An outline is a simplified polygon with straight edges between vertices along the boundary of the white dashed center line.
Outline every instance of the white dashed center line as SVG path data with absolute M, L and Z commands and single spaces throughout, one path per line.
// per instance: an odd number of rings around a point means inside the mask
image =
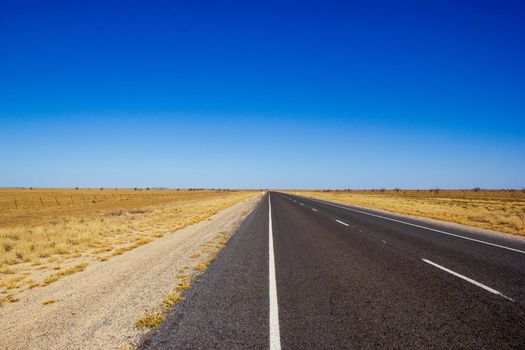
M 356 212 L 374 217 L 380 218 L 391 221 L 423 229 L 431 231 L 436 232 L 450 236 L 467 240 L 477 242 L 483 244 L 492 246 L 520 253 L 525 255 L 525 250 L 522 250 L 501 245 L 481 240 L 463 236 L 456 234 L 432 228 L 416 224 L 379 215 L 360 210 L 354 209 L 324 201 L 311 198 L 307 198 L 313 201 L 327 205 L 344 209 L 350 211 Z
M 350 225 L 346 223 L 339 220 L 337 220 L 335 221 L 343 225 L 348 226 Z

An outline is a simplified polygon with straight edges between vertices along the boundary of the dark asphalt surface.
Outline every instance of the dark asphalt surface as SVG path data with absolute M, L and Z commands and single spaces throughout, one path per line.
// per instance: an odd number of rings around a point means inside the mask
M 451 227 L 350 206 L 346 207 L 366 213 L 361 213 L 307 198 L 272 192 L 271 199 L 281 346 L 285 349 L 357 349 L 412 348 L 525 349 L 525 254 L 408 225 L 365 214 L 379 215 L 525 251 L 525 246 L 522 242 Z M 188 292 L 185 300 L 168 312 L 167 322 L 144 338 L 141 348 L 222 349 L 264 349 L 269 347 L 268 200 L 266 196 L 241 226 L 237 233 L 210 268 Z M 427 263 L 421 259 L 426 259 L 499 292 L 505 296 L 491 293 L 477 285 Z

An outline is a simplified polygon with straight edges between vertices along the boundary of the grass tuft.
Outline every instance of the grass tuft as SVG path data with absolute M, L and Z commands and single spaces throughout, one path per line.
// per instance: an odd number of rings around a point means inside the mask
M 200 262 L 202 263 L 198 263 L 195 267 L 198 271 L 203 271 L 207 269 L 208 267 L 208 263 L 206 262 Z
M 163 306 L 167 308 L 171 307 L 181 300 L 182 299 L 181 295 L 177 292 L 174 292 L 169 294 L 164 298 L 163 302 Z
M 138 320 L 134 324 L 136 328 L 152 328 L 160 326 L 165 320 L 165 315 L 161 312 L 153 312 L 151 313 L 147 313 L 144 315 Z

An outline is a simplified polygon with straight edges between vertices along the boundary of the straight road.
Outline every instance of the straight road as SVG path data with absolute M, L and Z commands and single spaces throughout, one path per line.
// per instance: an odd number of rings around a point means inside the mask
M 521 241 L 414 219 L 281 193 L 272 192 L 261 201 L 211 267 L 189 291 L 185 300 L 169 312 L 166 324 L 145 337 L 141 348 L 207 348 L 300 349 L 427 348 L 516 349 L 525 347 L 525 244 Z

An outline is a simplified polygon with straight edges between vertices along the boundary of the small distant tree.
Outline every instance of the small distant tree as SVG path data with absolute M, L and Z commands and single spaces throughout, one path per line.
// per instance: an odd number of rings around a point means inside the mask
M 394 191 L 396 192 L 400 192 L 400 188 L 395 188 Z
M 75 187 L 75 190 L 79 190 L 79 187 Z
M 480 187 L 476 187 L 474 188 L 473 189 L 474 192 L 478 192 L 482 189 Z

